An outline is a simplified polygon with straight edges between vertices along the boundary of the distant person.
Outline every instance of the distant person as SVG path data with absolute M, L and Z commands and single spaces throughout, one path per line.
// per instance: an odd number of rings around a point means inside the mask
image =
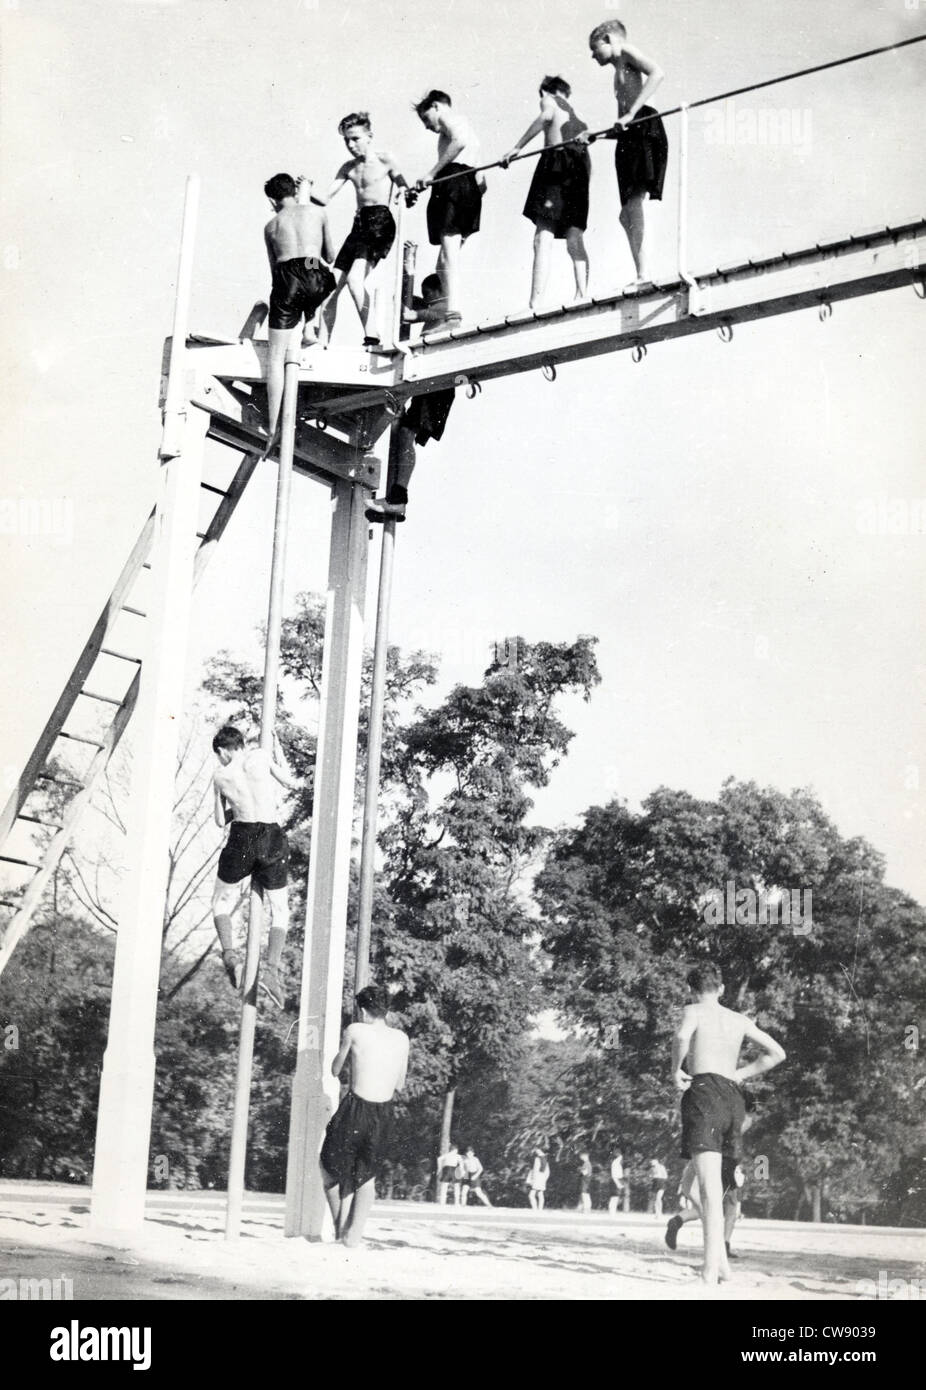
M 614 89 L 618 110 L 618 120 L 614 128 L 617 139 L 615 160 L 621 209 L 620 220 L 627 236 L 636 271 L 636 279 L 627 289 L 638 290 L 651 284 L 647 277 L 644 241 L 646 199 L 658 200 L 662 198 L 668 155 L 668 142 L 663 122 L 652 107 L 645 104 L 664 80 L 663 69 L 627 41 L 627 31 L 621 20 L 613 19 L 596 26 L 589 38 L 592 59 L 600 65 L 614 68 Z
M 333 331 L 339 297 L 346 283 L 359 316 L 364 335 L 364 346 L 373 349 L 381 347 L 379 330 L 374 322 L 373 303 L 369 287 L 370 276 L 377 265 L 388 256 L 396 236 L 396 225 L 389 205 L 394 187 L 408 187 L 392 155 L 374 145 L 370 118 L 367 112 L 354 112 L 343 118 L 337 127 L 352 158 L 341 166 L 325 199 L 326 204 L 349 182 L 356 193 L 357 210 L 352 228 L 334 261 L 338 277 L 333 294 L 326 305 L 323 316 L 326 342 Z
M 614 1214 L 620 1209 L 624 1191 L 625 1182 L 623 1156 L 621 1150 L 617 1150 L 610 1166 L 610 1176 L 611 1190 L 608 1205 L 609 1213 Z
M 503 168 L 542 131 L 544 140 L 544 149 L 535 170 L 522 214 L 535 225 L 533 268 L 530 307 L 536 309 L 542 305 L 549 275 L 551 250 L 554 240 L 564 240 L 573 265 L 577 302 L 587 298 L 589 263 L 583 236 L 588 224 L 590 163 L 587 146 L 568 143 L 589 129 L 570 104 L 571 88 L 561 76 L 546 76 L 539 85 L 540 113 L 502 162 Z
M 414 107 L 424 127 L 438 136 L 437 161 L 426 176 L 415 185 L 415 192 L 423 191 L 426 185 L 432 184 L 427 211 L 427 224 L 430 244 L 440 248 L 436 268 L 440 276 L 447 301 L 447 322 L 458 325 L 461 321 L 459 281 L 460 250 L 468 239 L 479 231 L 485 178 L 471 166 L 478 161 L 476 136 L 468 120 L 452 107 L 451 97 L 443 91 L 433 89 Z
M 738 1162 L 745 1106 L 740 1086 L 743 1081 L 766 1072 L 786 1059 L 781 1045 L 746 1017 L 719 1004 L 724 988 L 719 969 L 711 962 L 692 969 L 687 976 L 692 1002 L 682 1012 L 672 1047 L 672 1066 L 676 1087 L 681 1091 L 682 1155 L 694 1161 L 700 1197 L 704 1243 L 703 1280 L 711 1285 L 730 1276 L 724 1244 L 723 1185 L 722 1168 L 724 1158 Z M 755 1043 L 764 1055 L 740 1068 L 739 1052 L 746 1041 Z
M 579 1211 L 584 1212 L 590 1212 L 592 1208 L 591 1188 L 593 1176 L 593 1168 L 588 1151 L 581 1151 L 578 1171 L 579 1177 Z
M 361 1244 L 365 1225 L 374 1201 L 376 1178 L 381 1177 L 392 1135 L 392 1113 L 394 1093 L 405 1085 L 409 1053 L 409 1036 L 386 1023 L 386 999 L 380 988 L 368 985 L 355 996 L 361 1018 L 347 1027 L 331 1069 L 336 1078 L 350 1063 L 350 1088 L 327 1127 L 320 1158 L 324 1187 L 335 1226 L 336 1237 L 351 1247 Z
M 285 996 L 281 973 L 282 955 L 289 923 L 288 886 L 289 847 L 287 837 L 279 823 L 278 796 L 274 781 L 293 791 L 300 785 L 280 762 L 277 744 L 273 755 L 258 747 L 247 748 L 241 731 L 228 724 L 216 733 L 212 745 L 219 764 L 214 774 L 214 819 L 222 830 L 231 822 L 219 859 L 212 901 L 214 923 L 221 947 L 224 967 L 232 987 L 237 990 L 241 983 L 237 952 L 233 946 L 232 913 L 237 903 L 242 880 L 249 877 L 270 909 L 271 922 L 265 969 L 260 977 L 260 987 L 279 1008 L 285 1007 Z
M 302 345 L 307 346 L 317 341 L 314 320 L 319 307 L 335 288 L 335 281 L 329 266 L 334 254 L 326 212 L 317 205 L 297 202 L 297 183 L 288 173 L 279 173 L 265 183 L 264 190 L 276 214 L 265 226 L 264 237 L 272 275 L 269 315 L 267 371 L 269 450 L 277 427 L 283 391 L 285 355 L 303 321 Z M 300 179 L 304 188 L 309 181 Z
M 417 448 L 441 439 L 455 398 L 455 387 L 451 387 L 414 396 L 398 421 L 394 470 L 390 467 L 385 498 L 372 500 L 366 510 L 367 519 L 376 522 L 390 520 L 405 521 L 410 481 L 417 462 Z M 446 323 L 447 301 L 440 277 L 435 273 L 425 277 L 422 283 L 422 296 L 404 314 L 407 322 L 419 322 L 430 328 Z
M 484 1206 L 490 1206 L 491 1202 L 482 1187 L 483 1165 L 475 1154 L 473 1148 L 468 1146 L 463 1157 L 463 1176 L 461 1190 L 461 1199 L 464 1206 L 468 1204 L 468 1197 L 471 1192 Z
M 532 1209 L 538 1212 L 544 1210 L 545 1200 L 545 1193 L 550 1174 L 550 1166 L 545 1153 L 542 1149 L 536 1147 L 533 1151 L 531 1168 L 527 1179 L 529 1203 Z
M 446 1153 L 439 1156 L 437 1161 L 438 1203 L 444 1206 L 447 1202 L 448 1192 L 452 1190 L 454 1195 L 454 1201 L 458 1201 L 457 1170 L 461 1160 L 457 1144 L 452 1143 Z
M 650 1182 L 652 1209 L 657 1219 L 661 1218 L 663 1211 L 663 1200 L 665 1188 L 668 1178 L 668 1172 L 664 1164 L 659 1159 L 652 1159 L 650 1163 Z

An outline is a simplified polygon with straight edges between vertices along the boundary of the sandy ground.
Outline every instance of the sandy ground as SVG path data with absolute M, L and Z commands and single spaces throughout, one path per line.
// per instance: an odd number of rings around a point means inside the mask
M 89 1229 L 89 1193 L 73 1186 L 0 1184 L 0 1279 L 69 1279 L 60 1288 L 75 1299 L 200 1300 L 204 1299 L 659 1300 L 866 1300 L 873 1290 L 859 1281 L 902 1280 L 926 1301 L 926 1236 L 922 1231 L 767 1222 L 745 1219 L 736 1230 L 734 1247 L 739 1254 L 732 1283 L 718 1291 L 705 1291 L 697 1276 L 697 1227 L 685 1227 L 674 1256 L 663 1245 L 664 1221 L 641 1215 L 547 1213 L 539 1217 L 527 1211 L 455 1209 L 405 1203 L 377 1204 L 369 1224 L 367 1245 L 358 1250 L 282 1237 L 283 1199 L 257 1196 L 247 1199 L 240 1240 L 223 1239 L 223 1194 L 160 1194 L 150 1197 L 144 1231 L 136 1238 L 101 1238 Z

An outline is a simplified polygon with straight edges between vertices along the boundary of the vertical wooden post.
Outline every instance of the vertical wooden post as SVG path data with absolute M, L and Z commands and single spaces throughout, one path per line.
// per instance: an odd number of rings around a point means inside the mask
M 196 175 L 187 178 L 160 453 L 162 462 L 151 557 L 151 592 L 135 722 L 137 731 L 126 844 L 128 872 L 122 892 L 112 987 L 110 1022 L 99 1095 L 90 1224 L 97 1230 L 137 1230 L 143 1225 L 155 1073 L 154 1039 L 175 774 L 192 595 L 202 457 L 209 415 L 186 406 L 183 375 L 200 185 Z
M 338 1084 L 329 1071 L 338 1046 L 341 1022 L 347 908 L 363 646 L 363 623 L 368 542 L 364 489 L 358 484 L 340 480 L 331 487 L 333 508 L 311 852 L 308 882 L 297 1060 L 293 1088 L 287 1169 L 285 1235 L 321 1238 L 328 1214 L 317 1161 L 323 1133 L 338 1098 Z
M 175 777 L 191 604 L 203 443 L 209 414 L 190 408 L 178 455 L 164 465 L 156 517 L 151 576 L 152 596 L 145 624 L 145 652 L 141 669 L 126 846 L 128 871 L 121 895 L 108 1042 L 104 1058 L 98 1109 L 90 1223 L 98 1230 L 136 1230 L 143 1224 L 155 1072 L 154 1038 Z
M 287 356 L 284 371 L 284 388 L 281 412 L 279 468 L 269 598 L 260 733 L 260 747 L 272 752 L 276 712 L 285 577 L 286 545 L 288 531 L 299 379 L 299 358 Z M 225 1233 L 227 1240 L 239 1236 L 244 1192 L 249 1107 L 256 1025 L 258 982 L 263 913 L 263 902 L 261 892 L 252 885 L 249 904 L 249 922 L 242 991 L 243 997 L 229 1163 Z

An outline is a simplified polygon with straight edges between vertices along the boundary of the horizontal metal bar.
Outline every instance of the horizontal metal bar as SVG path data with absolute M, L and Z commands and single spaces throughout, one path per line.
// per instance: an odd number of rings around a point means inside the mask
M 111 697 L 84 689 L 79 693 L 83 697 L 118 706 L 122 703 L 121 699 Z
M 41 865 L 24 859 L 0 854 L 0 861 L 31 868 L 37 870 L 41 869 Z
M 122 607 L 122 611 L 144 618 L 147 616 L 146 612 L 129 605 L 125 604 Z
M 227 490 L 220 488 L 204 482 L 201 482 L 200 486 L 204 490 L 208 491 L 222 497 L 226 497 L 228 495 Z
M 62 828 L 60 825 L 48 822 L 36 817 L 20 812 L 17 817 L 18 820 L 26 821 L 58 831 Z
M 69 741 L 74 741 L 94 747 L 101 749 L 104 745 L 97 740 L 89 738 L 85 736 L 81 736 L 62 730 L 61 729 L 58 736 Z
M 116 650 L 104 647 L 99 654 L 140 665 L 142 658 L 129 655 Z
M 58 785 L 78 788 L 82 788 L 85 784 L 77 780 L 56 777 L 45 773 L 40 773 L 36 775 L 36 781 L 52 782 Z

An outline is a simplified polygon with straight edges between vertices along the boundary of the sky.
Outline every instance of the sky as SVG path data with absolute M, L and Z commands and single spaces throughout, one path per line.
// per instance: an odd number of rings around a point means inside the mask
M 534 641 L 595 634 L 603 681 L 588 705 L 574 699 L 563 710 L 576 739 L 534 812 L 545 825 L 573 824 L 587 807 L 618 795 L 634 807 L 660 784 L 712 798 L 729 775 L 786 790 L 811 786 L 843 835 L 863 835 L 887 856 L 888 880 L 926 902 L 923 603 L 926 490 L 918 471 L 926 422 L 921 366 L 925 308 L 909 288 L 838 306 L 825 324 L 812 311 L 739 328 L 728 346 L 711 334 L 653 347 L 639 366 L 626 353 L 562 367 L 553 385 L 535 373 L 489 383 L 474 402 L 460 395 L 443 442 L 423 450 L 397 552 L 391 639 L 442 654 L 442 684 L 480 681 L 494 640 L 516 632 Z M 267 296 L 262 182 L 280 169 L 328 180 L 343 159 L 337 119 L 356 107 L 371 111 L 377 139 L 416 177 L 433 163 L 434 146 L 410 107 L 432 85 L 448 90 L 478 129 L 485 159 L 507 151 L 535 115 L 539 77 L 559 72 L 572 82 L 575 108 L 597 129 L 613 118 L 609 76 L 588 60 L 587 31 L 619 13 L 634 43 L 664 68 L 663 107 L 925 32 L 926 8 L 900 0 L 724 0 L 603 4 L 557 0 L 226 0 L 10 0 L 0 8 L 3 358 L 2 473 L 0 563 L 6 599 L 0 619 L 0 773 L 16 777 L 155 498 L 160 350 L 170 327 L 185 175 L 202 177 L 191 329 L 233 339 L 254 299 Z M 690 266 L 696 272 L 919 217 L 926 160 L 918 130 L 926 46 L 782 86 L 691 117 Z M 266 610 L 276 470 L 269 467 L 252 484 L 197 594 L 188 668 L 191 692 L 215 650 L 258 658 L 254 632 Z M 464 308 L 471 319 L 496 319 L 527 304 L 533 231 L 521 214 L 532 165 L 490 174 L 481 233 L 465 248 Z M 633 270 L 618 224 L 612 145 L 594 146 L 590 246 L 593 294 L 621 286 Z M 296 479 L 286 593 L 323 588 L 327 567 L 327 492 Z M 665 199 L 647 212 L 654 276 L 674 274 L 678 124 L 672 119 Z M 768 111 L 788 111 L 788 142 L 762 142 L 755 133 Z M 420 243 L 419 269 L 431 269 L 422 201 L 402 230 Z M 209 445 L 206 476 L 221 482 L 238 457 Z M 336 242 L 347 232 L 352 212 L 347 191 L 331 207 Z M 359 331 L 345 299 L 337 340 L 356 343 Z M 555 285 L 570 298 L 569 261 L 560 252 Z

